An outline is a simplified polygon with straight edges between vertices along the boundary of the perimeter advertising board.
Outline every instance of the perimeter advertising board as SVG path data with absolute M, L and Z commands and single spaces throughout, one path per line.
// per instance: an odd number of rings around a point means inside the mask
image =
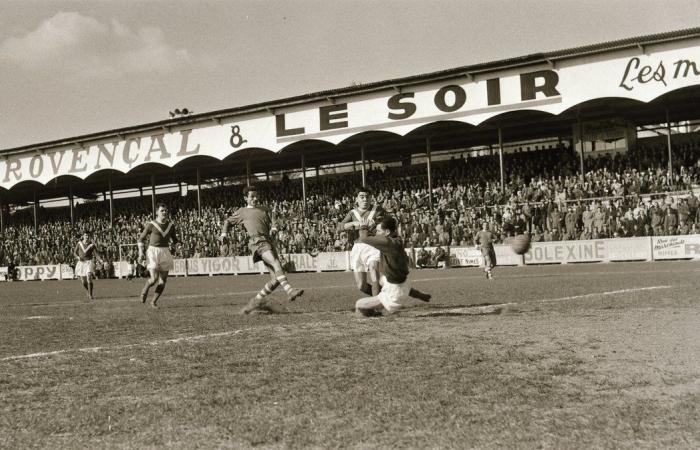
M 694 235 L 670 236 L 661 236 L 652 238 L 652 246 L 653 256 L 655 260 L 679 259 L 700 259 L 700 235 Z

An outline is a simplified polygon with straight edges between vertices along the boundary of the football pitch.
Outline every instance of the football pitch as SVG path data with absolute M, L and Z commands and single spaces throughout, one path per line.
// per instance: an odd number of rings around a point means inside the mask
M 97 280 L 94 302 L 87 302 L 79 281 L 0 283 L 0 448 L 614 448 L 700 448 L 700 262 L 658 262 L 498 268 L 492 281 L 476 268 L 412 271 L 411 280 L 418 289 L 432 293 L 433 300 L 392 316 L 359 319 L 350 311 L 359 296 L 350 273 L 290 274 L 290 283 L 307 291 L 301 299 L 289 304 L 280 288 L 273 296 L 279 314 L 242 316 L 237 311 L 270 279 L 266 276 L 171 277 L 157 311 L 141 304 L 138 297 L 143 281 Z

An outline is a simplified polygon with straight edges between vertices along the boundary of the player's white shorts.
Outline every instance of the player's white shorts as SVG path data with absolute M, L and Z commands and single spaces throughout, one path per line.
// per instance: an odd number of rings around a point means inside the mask
M 154 247 L 152 246 L 147 249 L 146 257 L 147 261 L 147 269 L 151 270 L 168 271 L 172 270 L 174 266 L 173 258 L 168 248 L 164 247 Z
M 377 249 L 367 244 L 361 243 L 355 243 L 351 249 L 350 258 L 350 269 L 356 272 L 368 272 L 370 263 L 373 262 L 379 262 L 380 258 L 380 251 Z
M 411 287 L 408 279 L 402 283 L 398 284 L 394 284 L 387 281 L 385 276 L 383 274 L 380 280 L 381 290 L 377 297 L 380 301 L 385 309 L 390 313 L 395 312 L 405 307 L 409 302 L 409 294 Z
M 75 268 L 75 275 L 79 277 L 85 277 L 89 275 L 94 275 L 95 271 L 95 266 L 94 261 L 90 260 L 91 261 L 77 261 Z

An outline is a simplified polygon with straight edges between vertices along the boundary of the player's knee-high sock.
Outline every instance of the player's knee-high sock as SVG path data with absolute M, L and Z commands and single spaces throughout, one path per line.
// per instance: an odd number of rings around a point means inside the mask
M 286 275 L 280 275 L 282 276 L 277 276 L 277 280 L 279 283 L 283 288 L 288 295 L 293 291 L 292 287 L 288 282 Z
M 142 302 L 145 302 L 148 295 L 148 293 L 150 289 L 156 282 L 155 280 L 148 279 L 143 289 L 141 294 Z
M 273 292 L 280 284 L 278 281 L 268 281 L 260 292 L 256 295 L 256 299 L 258 300 L 262 300 L 267 296 Z
M 94 284 L 92 280 L 88 279 L 87 284 L 87 285 L 89 296 L 92 300 L 93 296 L 93 290 Z
M 157 284 L 154 290 L 154 302 L 157 301 L 163 292 L 165 288 L 165 283 L 161 283 Z
M 89 290 L 88 286 L 88 282 L 86 277 L 81 277 L 81 282 L 84 288 L 84 289 Z

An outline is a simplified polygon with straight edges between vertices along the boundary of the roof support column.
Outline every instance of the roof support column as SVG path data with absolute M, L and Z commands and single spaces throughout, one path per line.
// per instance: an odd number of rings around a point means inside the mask
M 366 182 L 365 161 L 365 146 L 363 143 L 360 148 L 361 158 L 361 167 L 362 187 L 366 187 Z
M 38 214 L 38 195 L 37 191 L 34 191 L 33 208 L 34 226 L 34 228 L 35 234 L 38 230 L 38 219 L 39 221 Z
M 70 216 L 71 228 L 74 228 L 75 224 L 74 209 L 74 198 L 72 185 L 69 185 L 69 196 L 68 194 L 69 204 Z
M 426 137 L 426 142 L 427 167 L 428 194 L 429 206 L 431 210 L 433 209 L 432 188 L 431 165 L 431 144 L 430 137 Z
M 114 209 L 113 208 L 113 188 L 111 176 L 108 181 L 109 193 L 109 201 L 110 223 L 110 228 L 113 228 L 114 219 L 113 216 Z
M 579 143 L 580 147 L 580 178 L 583 182 L 585 173 L 584 162 L 584 150 L 583 131 L 582 122 L 579 115 L 577 116 L 578 124 Z
M 197 194 L 197 199 L 198 217 L 200 217 L 200 219 L 202 214 L 201 207 L 201 179 L 200 168 L 197 168 L 196 171 Z
M 153 173 L 151 176 L 151 187 L 152 207 L 152 212 L 154 218 L 156 214 L 156 191 L 155 180 L 155 176 Z
M 251 166 L 249 158 L 247 161 L 246 159 L 246 186 L 250 187 L 251 170 Z
M 504 174 L 503 151 L 503 141 L 502 128 L 499 126 L 498 130 L 499 152 L 500 180 L 501 193 L 505 191 L 504 181 Z
M 305 212 L 306 210 L 306 174 L 305 155 L 303 152 L 301 155 L 302 181 L 303 210 Z
M 671 133 L 670 116 L 668 107 L 665 111 L 666 113 L 667 137 L 668 162 L 668 170 L 669 184 L 671 181 L 672 173 L 673 169 L 672 162 L 672 152 Z
M 4 205 L 3 201 L 2 194 L 0 194 L 0 234 L 5 232 L 4 231 Z

